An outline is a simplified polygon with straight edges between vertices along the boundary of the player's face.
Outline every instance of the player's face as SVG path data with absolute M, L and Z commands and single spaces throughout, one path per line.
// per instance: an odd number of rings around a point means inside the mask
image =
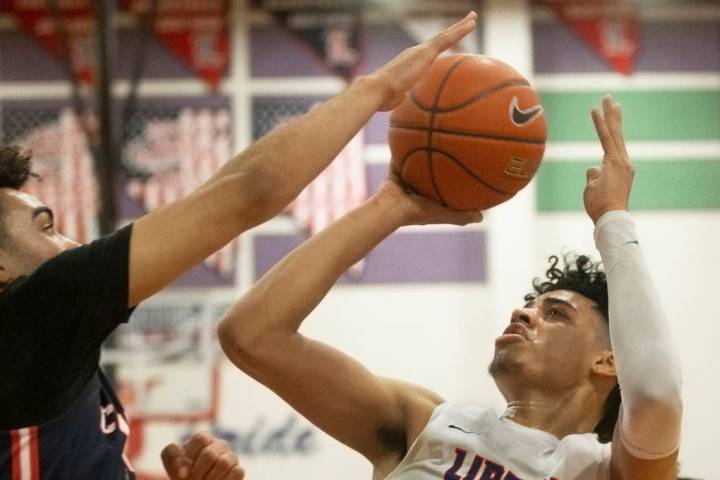
M 505 398 L 516 395 L 518 388 L 536 387 L 566 391 L 586 382 L 599 367 L 598 363 L 608 358 L 610 347 L 602 314 L 597 310 L 595 302 L 576 292 L 565 290 L 558 290 L 541 295 L 524 306 L 513 311 L 509 325 L 495 341 L 495 354 L 489 369 Z
M 64 251 L 80 245 L 55 231 L 53 212 L 37 199 L 27 194 L 10 189 L 0 189 L 0 208 L 2 212 L 2 228 L 4 236 L 0 253 L 0 282 L 7 283 L 20 276 L 30 274 L 44 262 Z

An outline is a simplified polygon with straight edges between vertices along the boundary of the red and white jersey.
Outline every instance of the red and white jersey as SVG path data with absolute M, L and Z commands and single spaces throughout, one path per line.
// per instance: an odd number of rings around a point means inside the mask
M 567 436 L 560 440 L 547 432 L 522 426 L 506 418 L 499 417 L 488 408 L 442 404 L 435 408 L 430 420 L 405 457 L 385 480 L 609 480 L 610 443 L 601 445 L 594 434 L 575 434 Z

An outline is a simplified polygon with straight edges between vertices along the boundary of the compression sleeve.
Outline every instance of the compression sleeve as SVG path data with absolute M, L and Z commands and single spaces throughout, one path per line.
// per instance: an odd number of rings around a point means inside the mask
M 682 406 L 680 389 L 682 381 L 680 363 L 671 335 L 667 320 L 651 278 L 636 235 L 635 225 L 627 211 L 611 211 L 600 217 L 595 229 L 595 243 L 601 255 L 607 277 L 609 301 L 610 334 L 622 397 L 622 407 L 619 421 L 619 434 L 625 448 L 636 458 L 647 459 L 663 458 L 674 452 L 679 446 L 681 427 Z

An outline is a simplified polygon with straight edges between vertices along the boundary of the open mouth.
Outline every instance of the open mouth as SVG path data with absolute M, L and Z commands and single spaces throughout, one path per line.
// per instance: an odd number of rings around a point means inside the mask
M 512 323 L 503 331 L 502 335 L 497 338 L 496 342 L 517 341 L 524 340 L 528 339 L 527 331 L 524 327 L 517 323 Z

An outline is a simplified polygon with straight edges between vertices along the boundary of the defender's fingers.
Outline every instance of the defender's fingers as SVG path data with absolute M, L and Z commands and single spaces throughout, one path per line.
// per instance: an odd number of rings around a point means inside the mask
M 245 472 L 243 468 L 239 465 L 235 465 L 225 480 L 244 480 L 245 476 Z
M 238 459 L 232 451 L 226 451 L 218 456 L 214 464 L 210 470 L 203 478 L 203 480 L 224 480 L 230 477 L 232 470 L 238 463 Z
M 615 154 L 615 148 L 606 124 L 604 119 L 598 108 L 596 106 L 590 111 L 597 134 L 605 154 L 603 161 L 610 155 Z
M 164 467 L 171 479 L 183 479 L 187 478 L 190 471 L 191 460 L 187 457 L 185 455 L 183 448 L 177 444 L 173 443 L 166 446 L 161 453 L 161 459 Z
M 615 152 L 618 153 L 621 151 L 618 144 L 619 140 L 618 132 L 619 132 L 617 113 L 613 99 L 610 95 L 605 95 L 602 100 L 603 117 L 612 141 L 615 148 Z
M 586 172 L 586 177 L 587 183 L 589 183 L 594 180 L 600 177 L 601 169 L 597 167 L 590 167 Z
M 207 479 L 209 474 L 214 468 L 218 461 L 222 462 L 221 468 L 234 458 L 229 445 L 224 440 L 217 440 L 205 447 L 200 453 L 194 462 L 190 472 L 190 478 L 196 480 Z M 215 480 L 212 476 L 211 479 Z
M 473 10 L 468 15 L 428 41 L 428 45 L 435 49 L 436 53 L 437 54 L 451 47 L 468 34 L 475 28 L 477 15 Z
M 632 163 L 629 155 L 627 149 L 624 137 L 623 126 L 623 122 L 622 107 L 619 103 L 615 103 L 614 107 L 616 114 L 618 130 L 617 134 L 619 139 L 615 142 L 618 147 L 623 160 L 628 163 Z
M 215 440 L 211 434 L 207 432 L 199 432 L 192 435 L 183 445 L 185 453 L 191 460 L 196 461 L 200 452 Z

